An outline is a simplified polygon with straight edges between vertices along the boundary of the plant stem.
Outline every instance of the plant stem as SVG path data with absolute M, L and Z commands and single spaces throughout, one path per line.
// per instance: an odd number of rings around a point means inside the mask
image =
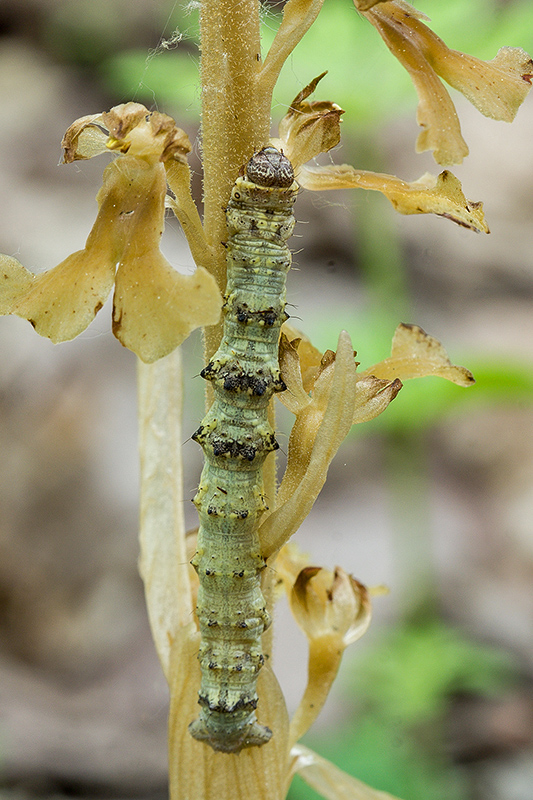
M 223 243 L 226 237 L 225 210 L 232 186 L 242 166 L 252 154 L 268 142 L 270 121 L 270 98 L 262 97 L 262 102 L 258 101 L 256 88 L 257 78 L 261 65 L 259 3 L 255 0 L 202 0 L 200 18 L 202 118 L 202 140 L 204 179 L 204 227 L 207 241 L 216 253 L 211 268 L 223 292 L 226 280 L 226 257 Z M 205 348 L 208 359 L 217 348 L 221 337 L 222 324 L 205 330 Z

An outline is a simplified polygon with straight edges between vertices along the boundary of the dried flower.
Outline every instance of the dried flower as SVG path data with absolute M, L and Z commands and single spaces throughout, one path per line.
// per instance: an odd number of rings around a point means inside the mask
M 440 81 L 439 76 L 461 92 L 485 115 L 498 120 L 511 121 L 530 89 L 533 76 L 533 60 L 520 48 L 502 48 L 491 62 L 486 62 L 450 49 L 420 20 L 425 17 L 402 0 L 355 0 L 356 7 L 378 30 L 388 47 L 408 70 L 419 94 L 418 122 L 423 128 L 417 143 L 417 151 L 432 150 L 437 164 L 460 164 L 469 151 L 461 135 L 458 118 L 450 96 Z M 314 191 L 347 188 L 362 188 L 382 192 L 400 214 L 432 213 L 449 219 L 474 231 L 489 233 L 481 203 L 467 200 L 458 179 L 446 169 L 437 177 L 427 173 L 416 181 L 408 182 L 394 176 L 357 169 L 347 164 L 315 167 L 305 166 L 311 159 L 337 145 L 340 139 L 341 108 L 330 101 L 307 102 L 325 72 L 306 86 L 294 100 L 279 127 L 279 137 L 272 142 L 284 151 L 294 165 L 296 178 L 302 187 Z
M 440 78 L 459 91 L 483 114 L 494 119 L 511 122 L 530 89 L 533 76 L 533 62 L 527 53 L 519 48 L 502 47 L 493 60 L 487 62 L 451 49 L 420 20 L 429 19 L 403 0 L 393 0 L 389 2 L 374 2 L 367 0 L 354 0 L 356 7 L 377 30 L 392 53 L 408 71 L 419 96 L 417 120 L 422 129 L 417 142 L 417 152 L 432 150 L 437 163 L 445 165 L 459 164 L 468 153 L 468 148 L 462 137 L 458 118 L 452 101 Z
M 220 315 L 221 299 L 215 280 L 202 266 L 192 275 L 182 275 L 172 268 L 158 248 L 164 225 L 166 185 L 165 163 L 179 162 L 186 168 L 181 174 L 188 187 L 188 169 L 185 158 L 190 149 L 188 138 L 167 115 L 152 112 L 137 103 L 128 103 L 103 114 L 84 117 L 76 121 L 66 132 L 63 142 L 66 162 L 89 158 L 109 149 L 120 154 L 104 171 L 103 184 L 97 196 L 99 212 L 84 249 L 73 254 L 48 272 L 35 276 L 13 258 L 0 255 L 0 313 L 17 315 L 29 320 L 37 332 L 56 343 L 74 338 L 88 326 L 105 301 L 114 284 L 113 331 L 122 344 L 134 351 L 144 361 L 151 362 L 169 353 L 197 327 L 216 323 Z

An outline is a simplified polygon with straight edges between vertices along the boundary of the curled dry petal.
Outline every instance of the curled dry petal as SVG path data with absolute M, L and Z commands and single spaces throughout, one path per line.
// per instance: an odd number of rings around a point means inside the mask
M 296 414 L 312 402 L 310 395 L 305 390 L 302 384 L 302 380 L 298 347 L 300 340 L 296 339 L 290 342 L 285 334 L 282 332 L 280 339 L 279 352 L 279 362 L 281 371 L 283 375 L 283 380 L 287 388 L 283 395 L 283 403 L 292 413 Z
M 293 100 L 288 112 L 280 122 L 279 129 L 280 147 L 291 162 L 295 170 L 296 178 L 300 166 L 321 153 L 329 151 L 340 142 L 340 117 L 344 112 L 338 105 L 329 101 L 318 101 L 308 102 L 307 98 L 314 92 L 319 81 L 325 76 L 324 72 L 307 85 Z
M 334 636 L 339 638 L 345 647 L 360 638 L 369 627 L 371 616 L 371 608 L 368 593 L 365 587 L 338 566 L 333 573 L 323 568 L 309 566 L 301 570 L 295 582 L 289 597 L 291 609 L 297 623 L 309 639 L 315 639 L 324 636 Z
M 391 357 L 365 370 L 361 375 L 372 375 L 389 380 L 395 377 L 399 377 L 403 380 L 419 377 L 434 376 L 444 378 L 464 387 L 471 386 L 475 381 L 471 372 L 464 367 L 452 365 L 448 355 L 441 343 L 418 326 L 401 323 L 397 328 L 394 335 L 392 344 Z
M 296 347 L 299 359 L 302 384 L 305 391 L 307 392 L 311 391 L 318 376 L 323 357 L 323 354 L 315 347 L 307 336 L 289 323 L 285 322 L 282 327 L 282 331 L 288 340 Z
M 76 120 L 67 130 L 62 141 L 64 153 L 64 163 L 90 158 L 104 152 L 108 149 L 150 160 L 166 161 L 173 158 L 186 164 L 186 155 L 191 151 L 191 144 L 185 132 L 177 126 L 172 118 L 159 112 L 149 112 L 147 108 L 139 103 L 129 102 L 117 106 L 106 112 L 85 116 Z
M 102 121 L 109 131 L 110 139 L 108 147 L 133 156 L 150 159 L 155 157 L 162 162 L 172 158 L 185 162 L 187 154 L 191 151 L 190 141 L 184 131 L 178 128 L 172 118 L 167 115 L 157 112 L 149 112 L 141 104 L 130 102 L 116 107 L 102 115 Z
M 357 376 L 356 389 L 354 407 L 353 424 L 357 424 L 369 421 L 373 419 L 383 412 L 396 396 L 402 387 L 401 381 L 397 378 L 393 380 L 381 379 L 374 376 L 361 374 Z
M 76 120 L 67 130 L 62 140 L 63 156 L 63 163 L 67 164 L 77 160 L 88 159 L 107 151 L 108 134 L 103 128 L 102 113 L 82 117 Z
M 378 31 L 388 48 L 410 74 L 419 97 L 417 120 L 422 129 L 417 142 L 417 152 L 431 150 L 438 164 L 459 164 L 468 153 L 468 148 L 461 134 L 459 121 L 452 101 L 440 78 L 459 91 L 485 115 L 498 120 L 511 122 L 530 89 L 533 76 L 533 61 L 521 48 L 502 48 L 492 61 L 485 62 L 451 49 L 421 21 L 423 16 L 402 0 L 372 4 L 355 0 L 356 6 Z
M 470 201 L 465 198 L 460 182 L 451 172 L 445 170 L 436 178 L 427 173 L 417 181 L 407 182 L 394 176 L 355 169 L 349 165 L 329 165 L 322 167 L 302 167 L 297 180 L 304 188 L 316 191 L 329 189 L 352 188 L 361 188 L 383 192 L 398 212 L 406 215 L 430 213 L 449 219 L 462 226 L 478 232 L 489 232 L 484 216 L 482 203 Z
M 327 800 L 379 800 L 398 800 L 391 795 L 385 792 L 377 790 L 352 777 L 330 762 L 301 744 L 297 744 L 291 748 L 291 767 L 289 783 L 294 774 L 298 774 L 305 782 Z

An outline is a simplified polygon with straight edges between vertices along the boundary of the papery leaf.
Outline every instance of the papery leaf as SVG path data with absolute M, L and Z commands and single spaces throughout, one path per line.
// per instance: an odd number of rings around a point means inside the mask
M 172 800 L 219 800 L 226 797 L 235 800 L 285 800 L 288 769 L 288 715 L 281 690 L 269 665 L 265 664 L 258 677 L 258 690 L 262 703 L 262 719 L 276 732 L 271 741 L 260 747 L 250 747 L 237 754 L 218 753 L 190 736 L 188 725 L 198 714 L 198 692 L 200 685 L 200 672 L 197 655 L 201 637 L 192 624 L 180 630 L 172 648 L 170 675 L 169 752 L 170 794 Z

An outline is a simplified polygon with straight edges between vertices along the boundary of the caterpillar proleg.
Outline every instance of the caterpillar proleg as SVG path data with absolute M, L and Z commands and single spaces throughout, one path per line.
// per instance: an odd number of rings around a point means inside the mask
M 257 531 L 261 515 L 266 508 L 262 477 L 262 465 L 268 453 L 279 448 L 268 419 L 268 405 L 273 393 L 285 390 L 278 365 L 278 344 L 281 326 L 285 318 L 285 284 L 292 257 L 286 243 L 294 228 L 292 209 L 298 190 L 290 161 L 273 147 L 266 147 L 249 159 L 244 176 L 236 180 L 226 213 L 229 236 L 227 247 L 228 276 L 224 307 L 224 333 L 219 349 L 200 374 L 214 385 L 214 402 L 193 438 L 204 448 L 205 464 L 195 499 L 200 521 L 197 550 L 192 562 L 199 575 L 197 610 L 201 635 L 199 657 L 202 678 L 199 695 L 200 715 L 188 728 L 193 737 L 209 744 L 215 750 L 232 753 L 268 742 L 273 732 L 256 721 L 257 677 L 263 663 L 261 637 L 270 622 L 260 587 L 260 575 L 265 566 Z

